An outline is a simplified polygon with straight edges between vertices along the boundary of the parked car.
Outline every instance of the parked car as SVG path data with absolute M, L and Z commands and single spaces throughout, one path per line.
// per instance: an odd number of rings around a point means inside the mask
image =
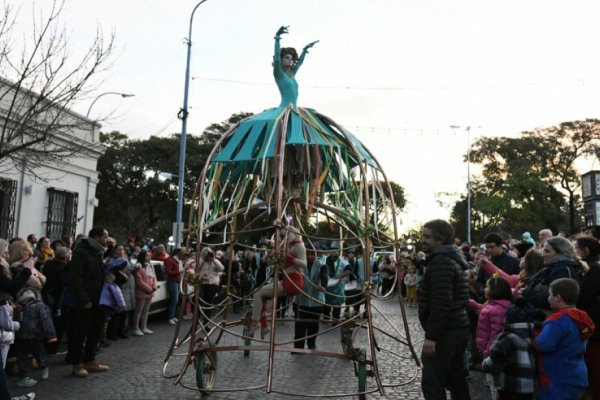
M 379 260 L 381 256 L 388 256 L 395 259 L 395 253 L 392 251 L 377 251 L 373 253 L 373 256 L 375 260 Z
M 157 282 L 158 288 L 152 299 L 149 311 L 149 315 L 166 312 L 169 302 L 169 297 L 166 286 L 166 274 L 164 270 L 164 263 L 161 261 L 155 261 L 153 260 L 147 270 L 147 274 L 154 277 Z

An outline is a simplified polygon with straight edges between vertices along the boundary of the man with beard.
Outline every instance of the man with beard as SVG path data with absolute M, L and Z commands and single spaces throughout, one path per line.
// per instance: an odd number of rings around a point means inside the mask
M 422 286 L 421 297 L 419 303 L 419 320 L 425 332 L 422 353 L 422 391 L 426 400 L 446 399 L 446 388 L 450 391 L 453 400 L 469 400 L 470 396 L 463 365 L 463 357 L 469 337 L 469 322 L 465 309 L 468 299 L 468 282 L 467 275 L 468 265 L 458 247 L 452 244 L 454 230 L 450 224 L 443 220 L 433 220 L 426 223 L 423 228 L 421 243 L 423 249 L 427 254 L 427 267 Z

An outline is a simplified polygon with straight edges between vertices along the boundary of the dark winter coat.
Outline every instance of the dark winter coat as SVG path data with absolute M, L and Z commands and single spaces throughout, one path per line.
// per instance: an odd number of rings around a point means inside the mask
M 587 312 L 597 328 L 593 335 L 588 339 L 591 341 L 600 341 L 600 266 L 598 261 L 593 261 L 587 260 L 590 268 L 588 272 L 582 278 L 580 286 L 580 295 L 577 304 L 577 308 Z
M 577 269 L 577 264 L 575 260 L 565 257 L 561 257 L 554 260 L 547 266 L 532 276 L 528 283 L 528 287 L 522 292 L 522 297 L 535 307 L 546 310 L 550 310 L 550 306 L 548 302 L 549 286 L 554 280 L 561 278 L 571 278 L 580 281 L 580 275 Z
M 445 245 L 437 248 L 427 258 L 428 266 L 422 283 L 421 296 L 419 303 L 419 320 L 425 332 L 425 338 L 435 341 L 444 338 L 464 335 L 469 326 L 469 322 L 466 311 L 466 307 L 469 297 L 469 290 L 467 274 L 468 266 L 459 247 L 452 245 Z
M 77 307 L 81 307 L 90 302 L 94 305 L 98 305 L 103 285 L 105 280 L 104 265 L 102 259 L 103 247 L 96 241 L 90 238 L 86 238 L 74 249 L 72 258 L 67 270 L 70 284 L 69 290 L 72 297 L 73 306 Z
M 40 300 L 34 300 L 29 303 L 22 306 L 22 318 L 20 330 L 16 334 L 16 339 L 35 340 L 41 340 L 55 338 L 56 335 L 54 326 L 49 308 Z
M 520 322 L 508 325 L 505 331 L 499 334 L 494 341 L 491 347 L 490 355 L 484 359 L 482 366 L 482 371 L 494 374 L 494 381 L 499 390 L 512 393 L 530 394 L 535 392 L 536 375 L 535 360 L 531 345 L 531 341 L 533 330 L 533 324 L 526 322 Z

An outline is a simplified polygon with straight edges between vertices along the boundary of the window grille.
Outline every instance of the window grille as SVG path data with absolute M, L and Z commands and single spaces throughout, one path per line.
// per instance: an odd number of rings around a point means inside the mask
M 9 239 L 13 238 L 14 230 L 15 216 L 16 204 L 17 182 L 16 180 L 12 180 L 0 178 L 0 238 Z
M 48 191 L 48 215 L 46 227 L 46 236 L 51 240 L 61 239 L 64 235 L 74 237 L 76 232 L 77 222 L 78 193 L 76 193 L 49 188 Z

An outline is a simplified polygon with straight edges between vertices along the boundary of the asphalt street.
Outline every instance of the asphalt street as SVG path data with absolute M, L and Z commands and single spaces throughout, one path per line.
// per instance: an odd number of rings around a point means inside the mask
M 292 399 L 301 397 L 282 393 L 306 393 L 312 395 L 327 394 L 332 398 L 342 398 L 340 394 L 358 392 L 358 382 L 354 372 L 354 363 L 342 357 L 328 357 L 312 354 L 290 354 L 291 344 L 282 344 L 274 355 L 272 393 L 266 393 L 268 360 L 268 351 L 252 351 L 248 357 L 244 357 L 243 351 L 218 351 L 217 370 L 214 389 L 225 390 L 206 395 L 184 386 L 195 387 L 195 369 L 190 366 L 179 384 L 174 384 L 175 379 L 163 377 L 164 361 L 176 328 L 157 318 L 153 318 L 148 327 L 156 333 L 151 335 L 117 340 L 98 354 L 97 360 L 110 366 L 110 372 L 91 374 L 86 378 L 77 378 L 71 375 L 71 366 L 64 363 L 64 356 L 49 357 L 50 377 L 30 389 L 36 392 L 36 399 L 58 400 L 71 399 L 126 399 L 130 400 L 199 399 Z M 402 319 L 397 299 L 374 300 L 373 323 L 377 330 L 375 336 L 381 350 L 376 352 L 378 373 L 386 394 L 368 394 L 367 399 L 423 399 L 420 384 L 420 370 L 412 358 L 407 346 L 390 337 L 401 338 L 403 334 Z M 339 327 L 333 328 L 328 324 L 321 324 L 320 330 L 330 330 L 317 338 L 318 351 L 342 354 Z M 406 307 L 407 319 L 414 346 L 418 354 L 421 347 L 422 332 L 416 317 L 416 308 Z M 481 373 L 472 371 L 469 380 L 472 399 L 489 400 Z M 184 345 L 175 351 L 165 370 L 167 375 L 176 375 L 181 371 L 188 348 Z M 276 342 L 285 343 L 293 339 L 293 321 L 276 324 Z M 228 328 L 233 334 L 225 332 L 219 341 L 219 346 L 242 346 L 242 339 L 233 335 L 242 333 L 240 325 Z M 356 347 L 367 347 L 366 329 L 358 329 L 354 341 Z M 16 377 L 9 377 L 12 395 L 27 393 L 25 389 L 16 387 Z M 366 390 L 377 389 L 375 376 L 367 376 Z M 182 321 L 181 332 L 188 332 L 191 325 L 191 321 Z M 241 315 L 229 313 L 228 321 L 240 320 Z M 33 379 L 39 379 L 40 369 L 30 373 Z M 260 387 L 254 391 L 247 388 Z

